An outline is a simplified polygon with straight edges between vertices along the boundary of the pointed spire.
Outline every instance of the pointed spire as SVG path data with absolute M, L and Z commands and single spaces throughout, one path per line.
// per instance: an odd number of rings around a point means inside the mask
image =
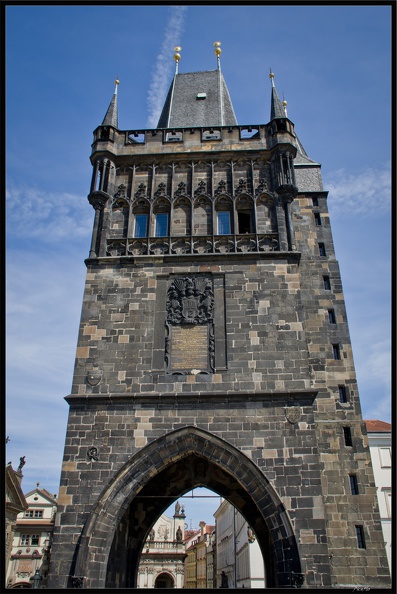
M 271 109 L 270 120 L 273 120 L 275 118 L 285 118 L 286 116 L 285 110 L 283 105 L 280 100 L 277 93 L 274 82 L 274 75 L 270 69 L 269 77 L 271 80 L 272 88 L 271 105 Z
M 119 83 L 118 77 L 115 81 L 115 88 L 113 96 L 103 121 L 102 124 L 104 126 L 111 126 L 118 129 L 118 111 L 117 94 L 117 90 Z

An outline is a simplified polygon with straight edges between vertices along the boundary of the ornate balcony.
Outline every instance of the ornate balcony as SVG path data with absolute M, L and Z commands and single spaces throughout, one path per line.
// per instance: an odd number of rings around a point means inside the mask
M 106 256 L 118 257 L 127 256 L 164 255 L 176 255 L 191 254 L 196 255 L 205 254 L 250 253 L 279 251 L 277 233 L 263 234 L 221 235 L 158 237 L 116 239 L 108 240 L 106 250 Z

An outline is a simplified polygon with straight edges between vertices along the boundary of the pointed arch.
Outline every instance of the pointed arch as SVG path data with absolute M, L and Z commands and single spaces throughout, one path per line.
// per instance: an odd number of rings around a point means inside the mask
M 257 226 L 257 233 L 261 234 L 268 233 L 273 233 L 277 232 L 277 225 L 275 209 L 275 201 L 274 197 L 269 194 L 265 193 L 261 193 L 256 200 Z
M 182 494 L 198 486 L 206 486 L 230 501 L 246 518 L 257 536 L 265 560 L 269 586 L 292 584 L 293 575 L 300 572 L 299 552 L 287 511 L 278 495 L 262 472 L 243 452 L 216 436 L 196 427 L 188 426 L 168 433 L 143 448 L 126 463 L 108 484 L 94 505 L 84 527 L 77 553 L 75 576 L 85 576 L 87 588 L 98 588 L 111 587 L 116 581 L 124 587 L 134 587 L 140 553 L 150 527 L 161 513 Z M 117 540 L 117 534 L 123 531 L 123 538 Z M 161 497 L 153 497 L 153 493 L 162 493 Z M 129 559 L 128 570 L 124 567 Z
M 174 199 L 173 203 L 172 208 L 171 235 L 176 236 L 185 236 L 191 234 L 191 223 L 192 217 L 191 200 L 187 196 L 181 195 Z
M 193 219 L 193 234 L 205 236 L 213 234 L 212 209 L 212 205 L 211 200 L 206 195 L 200 195 L 195 198 L 194 202 Z

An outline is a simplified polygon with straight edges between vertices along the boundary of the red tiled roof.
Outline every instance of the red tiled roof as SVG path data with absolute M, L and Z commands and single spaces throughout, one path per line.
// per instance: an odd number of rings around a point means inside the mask
M 367 428 L 367 432 L 391 432 L 391 424 L 389 423 L 377 420 L 365 420 L 366 428 Z

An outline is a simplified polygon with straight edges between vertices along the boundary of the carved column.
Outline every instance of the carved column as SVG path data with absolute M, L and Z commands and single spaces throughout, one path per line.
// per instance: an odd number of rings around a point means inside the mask
M 102 217 L 103 210 L 108 196 L 95 193 L 89 196 L 89 201 L 95 210 L 95 216 L 94 220 L 92 238 L 90 250 L 89 255 L 90 258 L 94 258 L 97 256 L 96 249 L 98 237 L 100 230 L 100 221 Z
M 98 159 L 94 164 L 93 168 L 93 172 L 91 181 L 90 194 L 96 190 L 97 180 L 98 179 L 99 165 L 100 163 Z
M 277 225 L 278 229 L 279 243 L 279 247 L 280 251 L 288 251 L 288 240 L 286 222 L 285 216 L 285 212 L 281 197 L 280 196 L 277 200 L 275 208 L 276 208 Z
M 284 202 L 285 206 L 285 213 L 286 225 L 288 241 L 288 246 L 290 250 L 295 251 L 296 249 L 294 238 L 292 222 L 291 217 L 291 208 L 292 198 L 291 196 L 287 196 Z

